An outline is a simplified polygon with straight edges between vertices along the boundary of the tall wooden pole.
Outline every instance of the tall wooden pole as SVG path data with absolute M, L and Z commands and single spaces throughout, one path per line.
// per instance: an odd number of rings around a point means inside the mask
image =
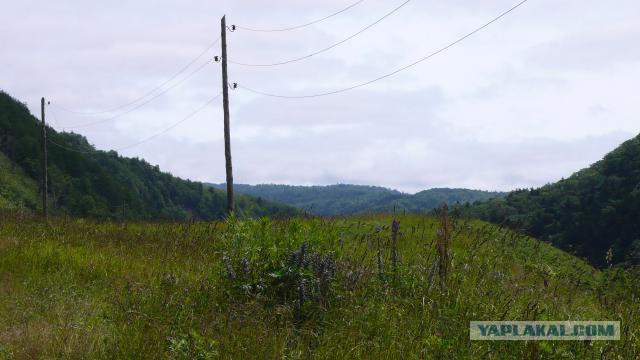
M 43 166 L 42 189 L 42 200 L 43 214 L 47 219 L 48 215 L 48 204 L 47 200 L 48 188 L 48 166 L 47 141 L 47 137 L 45 115 L 45 100 L 43 96 L 41 99 L 41 110 L 42 132 L 43 161 Z
M 223 16 L 221 20 L 221 43 L 222 51 L 221 55 L 222 61 L 222 81 L 223 101 L 224 123 L 225 156 L 226 168 L 227 201 L 227 209 L 229 214 L 233 213 L 235 209 L 233 189 L 232 160 L 231 155 L 230 132 L 230 117 L 229 108 L 228 87 L 227 62 L 226 23 L 225 16 Z

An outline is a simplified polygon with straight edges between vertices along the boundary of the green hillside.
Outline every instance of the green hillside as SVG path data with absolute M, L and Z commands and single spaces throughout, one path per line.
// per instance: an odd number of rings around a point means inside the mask
M 640 359 L 640 276 L 631 270 L 613 269 L 599 272 L 585 262 L 544 243 L 477 220 L 445 224 L 439 218 L 420 216 L 400 216 L 397 243 L 392 242 L 391 217 L 365 216 L 334 219 L 257 220 L 174 224 L 117 224 L 68 219 L 52 219 L 48 225 L 26 216 L 0 215 L 0 359 L 305 359 Z M 622 321 L 621 341 L 469 341 L 469 320 L 599 320 Z M 437 249 L 447 228 L 448 256 L 440 256 Z
M 225 217 L 226 195 L 221 191 L 206 187 L 202 183 L 179 179 L 140 159 L 123 157 L 112 151 L 107 152 L 97 150 L 82 136 L 71 133 L 59 133 L 48 127 L 48 137 L 54 143 L 62 146 L 49 145 L 49 204 L 53 214 L 67 214 L 75 216 L 107 218 L 121 218 L 125 206 L 125 216 L 130 219 L 213 219 Z M 0 165 L 3 169 L 0 179 L 0 208 L 18 207 L 34 210 L 39 206 L 36 183 L 42 178 L 41 126 L 38 119 L 30 114 L 27 107 L 5 93 L 0 92 Z M 238 213 L 242 216 L 284 215 L 296 213 L 294 209 L 244 195 L 237 198 Z
M 41 203 L 38 184 L 24 173 L 20 167 L 16 165 L 0 151 L 0 208 L 7 209 L 36 209 Z
M 537 189 L 514 191 L 503 199 L 496 199 L 474 205 L 466 210 L 469 215 L 525 230 L 531 235 L 550 242 L 560 248 L 588 259 L 597 266 L 623 262 L 633 264 L 640 264 L 640 135 L 627 141 L 588 168 L 584 169 L 561 181 Z
M 424 212 L 429 211 L 445 203 L 452 204 L 478 201 L 502 196 L 506 193 L 463 189 L 457 189 L 439 188 L 426 190 L 413 195 L 381 187 L 343 184 L 324 186 L 299 186 L 264 184 L 257 185 L 235 184 L 236 192 L 242 193 L 293 206 L 315 215 L 326 216 L 346 215 L 371 212 L 380 213 L 397 211 L 418 212 Z M 215 188 L 224 189 L 224 184 L 212 184 Z

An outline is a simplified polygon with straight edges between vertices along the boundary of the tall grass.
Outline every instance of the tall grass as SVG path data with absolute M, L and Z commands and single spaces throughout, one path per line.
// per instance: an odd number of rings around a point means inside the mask
M 613 269 L 602 273 L 573 257 L 536 240 L 478 221 L 459 220 L 454 229 L 449 218 L 446 265 L 438 265 L 443 261 L 442 218 L 419 216 L 363 216 L 340 219 L 236 220 L 221 222 L 122 224 L 61 218 L 45 223 L 27 215 L 0 214 L 0 358 L 19 359 L 42 358 L 168 358 L 172 359 L 241 358 L 416 358 L 527 358 L 535 351 L 541 358 L 640 358 L 638 277 L 632 271 Z M 470 320 L 622 320 L 623 340 L 616 342 L 538 342 L 534 348 L 522 342 L 470 342 L 468 330 Z M 433 286 L 442 267 L 447 267 L 446 286 Z

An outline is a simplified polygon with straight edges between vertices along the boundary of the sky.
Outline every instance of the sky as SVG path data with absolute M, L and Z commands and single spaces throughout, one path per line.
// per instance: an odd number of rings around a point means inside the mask
M 426 61 L 375 83 L 333 95 L 301 99 L 275 98 L 248 92 L 246 88 L 282 95 L 308 95 L 346 88 L 386 75 L 453 42 L 517 4 L 520 0 L 414 0 L 351 39 L 315 56 L 279 66 L 257 67 L 229 64 L 229 81 L 240 85 L 229 91 L 234 179 L 237 183 L 333 184 L 342 183 L 377 185 L 412 192 L 435 187 L 460 187 L 502 191 L 540 186 L 566 177 L 591 164 L 640 131 L 638 115 L 640 72 L 640 2 L 634 0 L 603 1 L 599 0 L 531 0 L 492 25 Z M 311 54 L 347 39 L 402 4 L 406 0 L 366 0 L 331 18 L 303 28 L 276 32 L 254 32 L 243 28 L 284 28 L 311 22 L 346 8 L 357 0 L 150 1 L 45 1 L 23 0 L 4 3 L 0 18 L 0 88 L 28 105 L 33 114 L 38 114 L 42 95 L 52 104 L 47 107 L 47 120 L 54 128 L 83 134 L 99 149 L 120 149 L 123 156 L 142 158 L 175 175 L 199 181 L 225 182 L 222 99 L 210 101 L 221 92 L 221 66 L 211 60 L 221 53 L 219 43 L 202 53 L 220 37 L 220 17 L 226 13 L 227 25 L 237 25 L 237 31 L 227 33 L 229 61 L 254 64 L 277 63 Z M 203 109 L 185 121 L 179 122 L 198 109 Z M 121 109 L 95 115 L 131 103 Z

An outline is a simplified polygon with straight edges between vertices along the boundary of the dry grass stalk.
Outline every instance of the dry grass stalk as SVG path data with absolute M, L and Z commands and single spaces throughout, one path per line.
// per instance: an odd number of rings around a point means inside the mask
M 394 274 L 397 273 L 398 256 L 397 247 L 397 241 L 399 230 L 400 223 L 394 218 L 392 222 L 391 229 L 391 239 L 392 251 L 391 258 Z
M 381 281 L 383 278 L 383 265 L 382 261 L 381 242 L 380 233 L 379 229 L 376 230 L 377 242 L 377 262 L 378 274 Z
M 437 239 L 438 239 L 437 243 L 438 265 L 439 276 L 441 284 L 445 284 L 448 276 L 450 264 L 450 259 L 449 252 L 451 232 L 451 226 L 448 212 L 448 208 L 446 204 L 444 204 L 439 211 L 439 226 Z

